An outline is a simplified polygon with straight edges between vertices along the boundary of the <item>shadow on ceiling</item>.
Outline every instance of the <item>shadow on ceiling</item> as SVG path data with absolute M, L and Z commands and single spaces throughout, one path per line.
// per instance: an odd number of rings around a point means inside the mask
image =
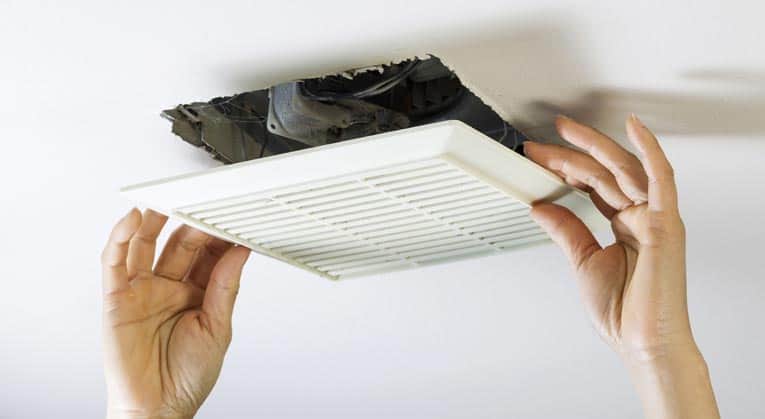
M 587 60 L 582 46 L 585 41 L 579 40 L 568 17 L 545 15 L 535 19 L 499 16 L 485 22 L 469 22 L 401 29 L 384 39 L 351 38 L 345 45 L 315 45 L 303 54 L 289 54 L 276 61 L 265 70 L 256 63 L 237 67 L 237 72 L 227 71 L 233 91 L 251 90 L 286 80 L 318 75 L 431 52 L 454 64 L 454 68 L 463 80 L 479 82 L 471 86 L 479 95 L 498 105 L 500 113 L 531 137 L 555 141 L 557 137 L 552 126 L 553 115 L 560 113 L 579 119 L 617 137 L 623 137 L 623 122 L 629 112 L 635 112 L 658 134 L 703 136 L 710 135 L 733 135 L 748 136 L 765 134 L 765 73 L 725 69 L 692 69 L 678 76 L 682 79 L 714 87 L 723 92 L 717 95 L 661 91 L 603 88 L 596 71 Z M 417 39 L 416 44 L 405 40 Z M 483 64 L 471 66 L 475 61 Z
M 537 113 L 546 115 L 550 118 L 559 113 L 590 123 L 607 132 L 621 132 L 624 128 L 624 116 L 633 111 L 656 132 L 663 134 L 700 136 L 717 135 L 751 136 L 765 134 L 765 99 L 757 97 L 750 98 L 668 93 L 660 91 L 652 91 L 621 89 L 596 89 L 584 93 L 575 100 L 561 103 L 540 101 L 529 104 Z

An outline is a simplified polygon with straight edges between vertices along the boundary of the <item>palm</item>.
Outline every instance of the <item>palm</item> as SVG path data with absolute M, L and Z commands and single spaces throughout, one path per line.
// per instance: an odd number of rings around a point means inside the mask
M 624 293 L 631 274 L 628 270 L 625 246 L 616 243 L 594 253 L 590 262 L 580 267 L 577 276 L 581 280 L 580 292 L 589 316 L 601 337 L 613 347 L 622 333 L 622 307 L 629 297 Z
M 231 245 L 185 227 L 174 233 L 175 240 L 171 239 L 154 270 L 147 269 L 153 262 L 153 242 L 142 237 L 130 244 L 130 251 L 135 253 L 134 257 L 127 257 L 129 282 L 105 295 L 105 337 L 107 344 L 107 357 L 118 367 L 106 374 L 110 387 L 110 404 L 118 411 L 135 411 L 138 405 L 141 414 L 186 417 L 191 417 L 208 395 L 217 379 L 230 338 L 230 327 L 220 317 L 220 308 L 209 299 L 228 292 L 222 281 L 222 276 L 237 266 L 231 257 L 223 258 Z M 164 222 L 156 213 L 146 215 L 137 234 L 155 237 Z

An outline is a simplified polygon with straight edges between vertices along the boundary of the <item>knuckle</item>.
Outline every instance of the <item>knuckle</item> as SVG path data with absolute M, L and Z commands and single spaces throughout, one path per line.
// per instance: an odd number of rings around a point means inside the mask
M 155 237 L 151 235 L 149 235 L 139 232 L 133 236 L 133 240 L 140 242 L 147 245 L 153 245 L 155 241 Z
M 627 158 L 616 161 L 611 167 L 611 170 L 616 174 L 623 176 L 629 176 L 637 171 L 638 167 L 637 162 L 631 159 Z
M 197 251 L 198 247 L 194 245 L 195 244 L 187 240 L 181 240 L 178 244 L 178 246 L 182 249 L 187 252 L 192 253 Z
M 566 176 L 564 180 L 567 184 L 572 185 L 581 189 L 588 190 L 592 189 L 588 185 L 583 183 L 574 177 L 570 176 Z
M 229 296 L 235 300 L 239 293 L 239 284 L 234 281 L 229 281 L 213 278 L 208 286 L 208 288 L 213 285 L 216 292 L 218 292 Z
M 556 221 L 555 224 L 550 227 L 549 230 L 552 235 L 557 236 L 561 232 L 566 221 L 566 219 L 562 217 L 561 218 L 561 219 Z
M 648 181 L 649 185 L 673 184 L 675 183 L 674 174 L 670 172 L 670 173 L 663 172 L 655 176 L 649 176 Z
M 610 172 L 606 170 L 601 170 L 596 172 L 595 172 L 588 175 L 585 183 L 596 189 L 601 189 L 604 183 L 604 179 L 608 177 Z
M 619 155 L 609 160 L 608 165 L 609 170 L 616 176 L 627 177 L 632 177 L 642 172 L 643 168 L 641 161 L 633 154 L 625 151 L 623 155 Z
M 568 156 L 565 157 L 564 156 L 560 165 L 560 171 L 564 172 L 565 173 L 567 172 L 569 167 L 570 161 Z
M 208 242 L 205 246 L 205 251 L 211 256 L 218 258 L 222 257 L 226 252 L 227 248 L 224 246 L 222 246 L 212 242 Z
M 666 228 L 678 225 L 681 221 L 679 215 L 675 213 L 666 211 L 654 211 L 649 212 L 649 222 L 651 226 Z
M 668 182 L 674 182 L 675 178 L 675 172 L 674 168 L 670 165 L 665 165 L 667 166 L 662 167 L 658 170 L 654 176 L 649 176 L 649 182 L 655 183 Z
M 238 287 L 236 284 L 232 284 L 233 281 L 229 281 L 219 280 L 215 282 L 215 283 L 218 289 L 224 292 L 229 293 L 233 295 L 237 295 L 239 291 Z
M 650 211 L 648 218 L 648 222 L 647 229 L 650 237 L 659 241 L 664 241 L 684 238 L 685 232 L 685 227 L 683 222 L 678 213 L 674 212 L 660 211 Z

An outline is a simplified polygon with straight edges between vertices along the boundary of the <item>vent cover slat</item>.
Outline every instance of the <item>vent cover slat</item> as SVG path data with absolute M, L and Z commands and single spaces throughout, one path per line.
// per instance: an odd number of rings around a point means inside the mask
M 529 207 L 507 195 L 445 160 L 431 159 L 417 164 L 389 168 L 384 172 L 377 169 L 373 175 L 360 174 L 291 188 L 287 191 L 274 190 L 257 198 L 221 200 L 227 205 L 206 204 L 192 208 L 186 215 L 277 253 L 302 265 L 329 275 L 381 268 L 385 266 L 415 266 L 466 254 L 493 253 L 509 246 L 514 238 L 526 241 L 539 239 L 540 230 L 528 216 Z

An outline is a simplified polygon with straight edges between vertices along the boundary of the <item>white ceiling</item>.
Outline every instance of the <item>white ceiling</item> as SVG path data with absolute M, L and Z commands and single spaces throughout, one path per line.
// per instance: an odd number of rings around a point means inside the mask
M 678 173 L 682 207 L 689 231 L 689 294 L 695 332 L 709 363 L 724 417 L 765 417 L 758 377 L 765 376 L 762 298 L 765 294 L 762 251 L 765 169 L 765 59 L 762 3 L 753 1 L 623 2 L 483 1 L 409 1 L 379 2 L 149 2 L 140 3 L 4 1 L 0 8 L 0 93 L 0 135 L 6 156 L 2 165 L 0 276 L 5 282 L 0 303 L 0 417 L 92 417 L 102 415 L 105 399 L 101 375 L 98 253 L 112 222 L 130 206 L 115 191 L 123 184 L 215 166 L 210 158 L 175 138 L 157 112 L 175 104 L 264 86 L 273 82 L 428 52 L 439 54 L 509 119 L 539 137 L 549 132 L 550 116 L 559 111 L 586 120 L 619 137 L 622 117 L 633 110 L 660 133 Z M 516 253 L 335 284 L 263 257 L 253 257 L 248 265 L 236 314 L 235 338 L 219 383 L 200 417 L 488 417 L 639 417 L 639 406 L 622 367 L 589 327 L 562 257 L 553 246 L 544 246 Z

